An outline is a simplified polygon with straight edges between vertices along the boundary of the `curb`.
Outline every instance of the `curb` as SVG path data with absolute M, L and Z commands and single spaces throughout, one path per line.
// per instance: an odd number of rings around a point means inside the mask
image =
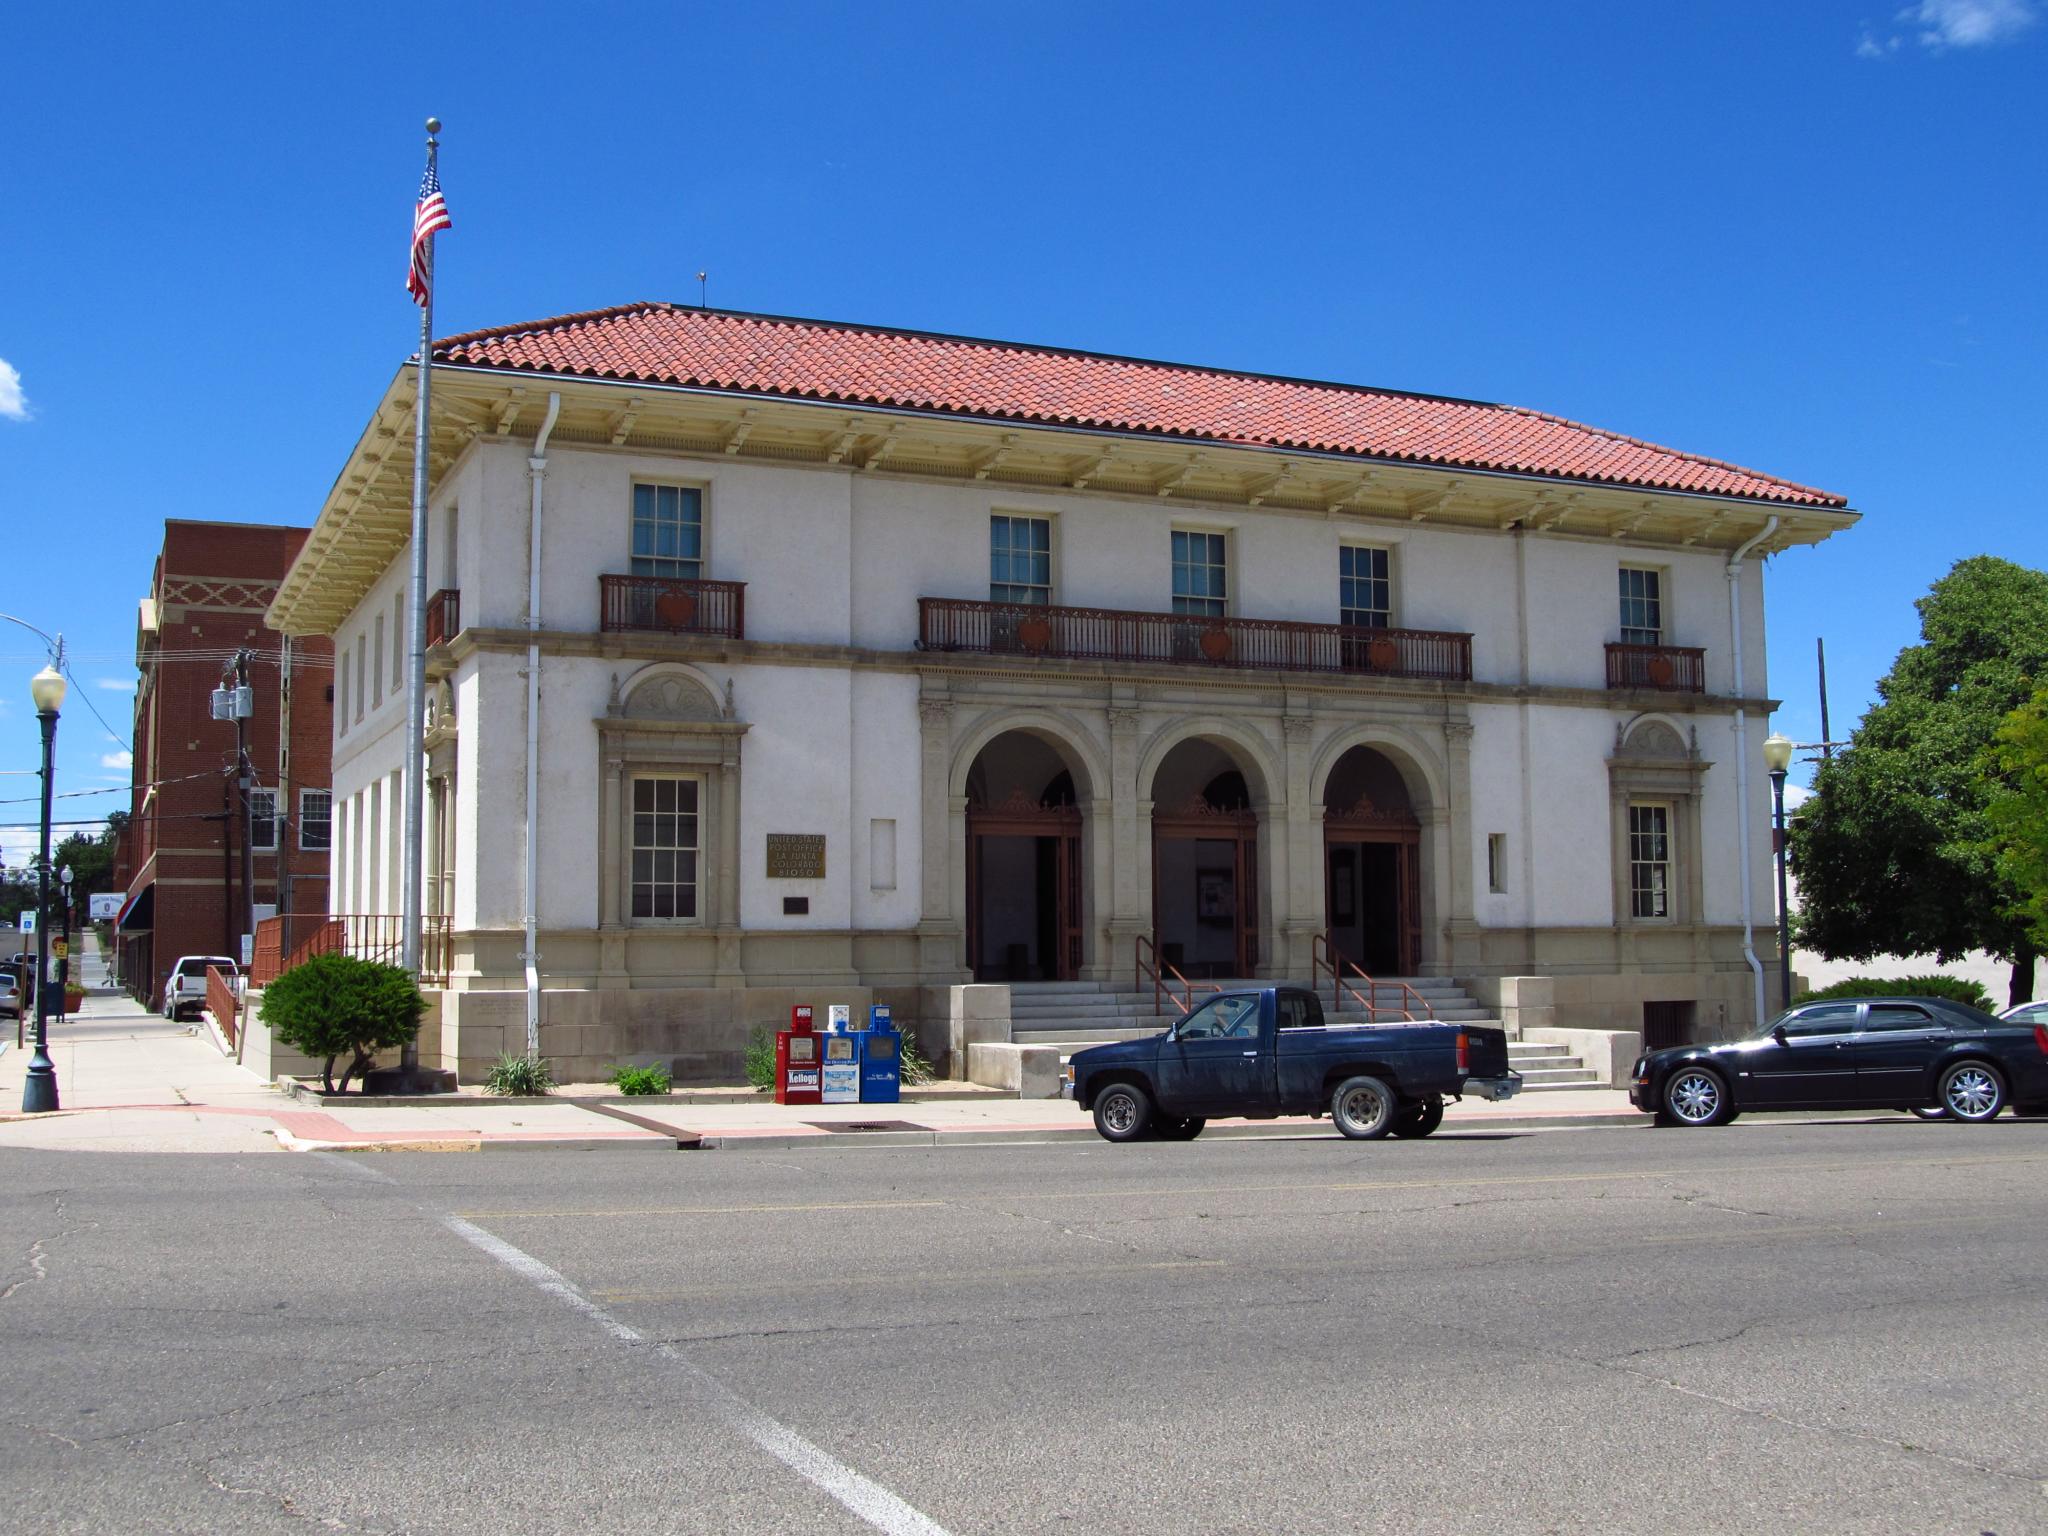
M 570 1152 L 649 1151 L 673 1154 L 685 1146 L 685 1141 L 666 1131 L 659 1137 L 624 1139 L 600 1139 L 569 1137 L 510 1140 L 485 1137 L 414 1140 L 394 1139 L 386 1141 L 348 1142 L 300 1137 L 279 1126 L 272 1130 L 282 1149 L 298 1152 L 372 1153 L 397 1152 L 458 1153 L 524 1151 Z
M 972 1130 L 929 1129 L 867 1132 L 817 1132 L 805 1135 L 699 1132 L 696 1146 L 704 1150 L 796 1150 L 830 1145 L 878 1148 L 916 1146 L 1023 1145 L 1100 1140 L 1092 1126 L 1084 1122 L 1071 1128 L 996 1127 Z M 1633 1111 L 1505 1119 L 1480 1123 L 1445 1125 L 1431 1140 L 1457 1139 L 1464 1135 L 1523 1134 L 1550 1129 L 1610 1129 L 1650 1127 L 1651 1117 Z M 1294 1121 L 1218 1126 L 1204 1132 L 1204 1140 L 1245 1139 L 1344 1140 L 1334 1129 L 1317 1121 Z

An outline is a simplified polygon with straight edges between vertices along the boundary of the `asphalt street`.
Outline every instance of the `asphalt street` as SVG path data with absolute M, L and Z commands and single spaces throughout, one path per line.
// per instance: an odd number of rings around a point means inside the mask
M 1957 1127 L 1884 1117 L 1794 1124 L 1752 1118 L 1717 1132 L 1597 1130 L 1354 1145 L 1332 1139 L 756 1152 L 162 1156 L 12 1151 L 0 1165 L 0 1507 L 19 1531 L 787 1532 L 1764 1531 L 2023 1533 L 2048 1528 L 2048 1121 Z

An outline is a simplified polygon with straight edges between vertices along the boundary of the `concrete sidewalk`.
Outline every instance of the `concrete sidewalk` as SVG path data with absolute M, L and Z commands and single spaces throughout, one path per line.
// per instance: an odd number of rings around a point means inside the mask
M 62 1107 L 54 1114 L 24 1116 L 18 1111 L 31 1045 L 14 1048 L 11 1028 L 0 1061 L 0 1148 L 15 1146 L 98 1151 L 250 1152 L 286 1149 L 453 1150 L 547 1146 L 559 1149 L 629 1146 L 673 1151 L 678 1139 L 568 1102 L 496 1104 L 486 1098 L 388 1108 L 308 1106 L 296 1102 L 222 1054 L 205 1027 L 168 1022 L 122 994 L 90 994 L 82 1013 L 50 1023 L 50 1045 Z
M 206 1027 L 170 1023 L 117 993 L 91 995 L 82 1014 L 51 1022 L 51 1047 L 63 1109 L 52 1115 L 18 1114 L 29 1049 L 0 1052 L 0 1145 L 103 1151 L 448 1150 L 678 1148 L 987 1144 L 1096 1138 L 1089 1118 L 1065 1100 L 1022 1100 L 946 1084 L 913 1101 L 890 1105 L 783 1106 L 739 1088 L 683 1089 L 669 1096 L 623 1099 L 596 1085 L 581 1085 L 548 1100 L 497 1101 L 474 1093 L 423 1101 L 311 1102 L 288 1096 L 223 1055 Z M 1525 1095 L 1503 1106 L 1471 1101 L 1450 1106 L 1439 1136 L 1649 1123 L 1619 1091 L 1590 1089 Z M 1296 1117 L 1272 1121 L 1212 1120 L 1210 1137 L 1336 1137 L 1328 1121 Z

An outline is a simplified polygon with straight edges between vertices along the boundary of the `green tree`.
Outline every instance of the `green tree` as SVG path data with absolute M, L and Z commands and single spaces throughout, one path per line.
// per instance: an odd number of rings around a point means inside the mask
M 333 952 L 314 957 L 287 971 L 265 988 L 259 1013 L 275 1038 L 323 1061 L 323 1084 L 327 1092 L 346 1092 L 350 1080 L 370 1067 L 376 1051 L 401 1047 L 415 1039 L 426 1004 L 410 974 L 403 969 Z M 333 1075 L 334 1062 L 345 1054 L 353 1055 L 337 1091 Z
M 1819 768 L 1812 796 L 1792 819 L 1789 860 L 1801 886 L 1803 942 L 1830 958 L 1865 959 L 1880 955 L 1932 953 L 1946 963 L 1977 949 L 2011 962 L 2013 1001 L 2025 1001 L 2031 990 L 2036 943 L 2024 893 L 2003 863 L 1989 808 L 2003 790 L 1987 769 L 1987 752 L 2003 720 L 2033 695 L 2033 677 L 2048 676 L 2048 575 L 1987 555 L 1961 561 L 1917 603 L 1923 638 L 1900 652 L 1849 746 Z
M 1997 843 L 1996 856 L 2001 875 L 2018 894 L 2026 914 L 2029 938 L 2037 950 L 2048 950 L 2048 686 L 2044 686 L 2002 720 L 1988 753 L 1989 764 L 1998 777 L 2000 791 L 1986 809 Z

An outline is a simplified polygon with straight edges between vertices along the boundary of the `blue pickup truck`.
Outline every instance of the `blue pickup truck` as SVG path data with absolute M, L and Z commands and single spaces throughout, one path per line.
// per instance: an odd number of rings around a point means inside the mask
M 1098 1134 L 1115 1143 L 1151 1136 L 1190 1141 L 1215 1117 L 1274 1118 L 1284 1115 L 1330 1115 L 1339 1132 L 1353 1139 L 1427 1136 L 1440 1125 L 1446 1096 L 1505 1100 L 1521 1089 L 1521 1079 L 1509 1069 L 1506 1036 L 1499 1028 L 1432 1022 L 1362 1025 L 1327 1024 L 1316 994 L 1287 986 L 1223 992 L 1204 999 L 1162 1035 L 1077 1050 L 1067 1065 L 1062 1092 L 1093 1116 Z

